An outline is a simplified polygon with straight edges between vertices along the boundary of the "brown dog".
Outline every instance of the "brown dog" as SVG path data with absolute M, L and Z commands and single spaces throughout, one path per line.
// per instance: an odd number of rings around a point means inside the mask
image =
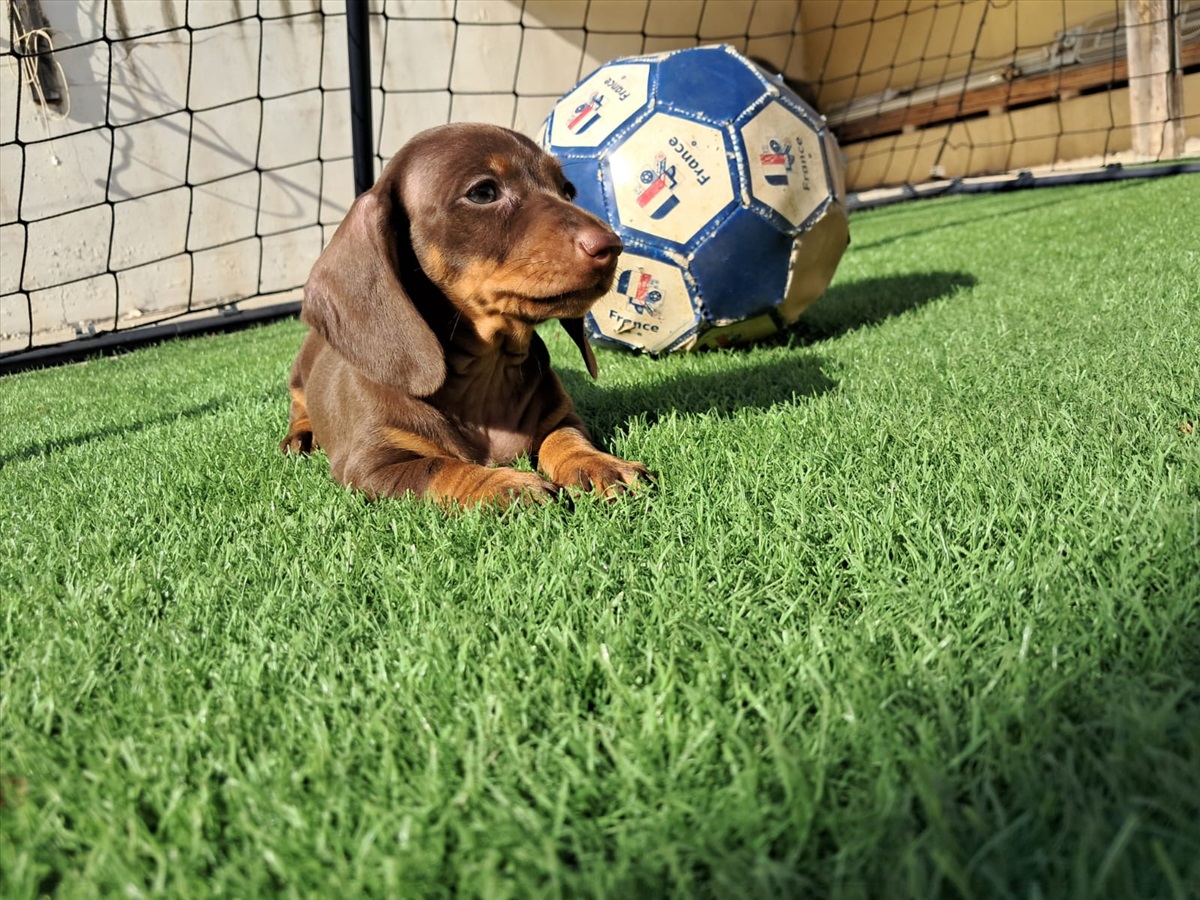
M 612 494 L 648 475 L 645 467 L 596 450 L 555 373 L 534 325 L 557 317 L 578 346 L 593 378 L 597 363 L 584 333 L 582 315 L 610 288 L 622 243 L 603 222 L 570 202 L 575 192 L 556 161 L 523 136 L 496 126 L 456 124 L 434 128 L 417 135 L 392 158 L 375 185 L 356 200 L 307 279 L 301 319 L 311 326 L 291 371 L 289 432 L 281 444 L 282 452 L 326 451 L 334 479 L 374 497 L 414 494 L 465 505 L 546 500 L 566 486 Z M 508 467 L 525 453 L 545 476 Z

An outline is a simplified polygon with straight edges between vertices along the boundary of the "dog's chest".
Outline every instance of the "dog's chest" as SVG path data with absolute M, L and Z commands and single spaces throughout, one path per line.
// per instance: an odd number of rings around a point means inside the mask
M 488 377 L 451 376 L 440 394 L 443 409 L 449 413 L 461 437 L 472 449 L 473 461 L 486 465 L 507 465 L 520 456 L 532 453 L 534 436 L 539 418 L 535 392 L 528 379 L 521 377 L 519 371 L 491 372 Z
M 490 426 L 484 430 L 484 437 L 487 443 L 487 458 L 484 464 L 493 465 L 508 465 L 521 455 L 532 453 L 532 440 L 529 434 L 525 433 L 514 427 L 504 427 Z
M 471 461 L 484 465 L 507 465 L 523 455 L 532 455 L 534 426 L 518 417 L 511 418 L 497 414 L 504 411 L 499 409 L 487 410 L 488 415 L 459 418 L 455 425 L 463 444 L 470 448 L 468 456 Z

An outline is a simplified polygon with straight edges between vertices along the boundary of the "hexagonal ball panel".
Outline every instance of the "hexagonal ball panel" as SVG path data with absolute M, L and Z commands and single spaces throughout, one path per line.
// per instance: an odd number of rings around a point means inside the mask
M 711 223 L 735 198 L 723 134 L 720 130 L 694 121 L 663 113 L 655 113 L 639 126 L 609 157 L 618 216 L 621 225 L 683 245 Z
M 549 142 L 555 149 L 592 148 L 598 147 L 622 125 L 646 106 L 649 96 L 650 65 L 645 63 L 607 65 L 582 82 L 558 103 L 550 129 Z
M 753 196 L 781 215 L 794 228 L 799 228 L 831 195 L 823 157 L 822 137 L 811 125 L 778 102 L 771 102 L 743 125 L 740 130 L 745 146 Z
M 721 326 L 713 326 L 698 335 L 693 347 L 697 349 L 724 348 L 757 341 L 776 333 L 779 329 L 779 325 L 775 318 L 769 315 L 763 315 L 735 323 Z
M 787 325 L 794 323 L 802 313 L 820 298 L 832 280 L 839 262 L 849 243 L 848 217 L 842 206 L 830 203 L 817 223 L 797 238 L 789 266 L 789 280 L 784 299 L 778 308 L 778 313 Z
M 621 256 L 614 288 L 596 303 L 587 318 L 596 335 L 627 346 L 652 352 L 665 350 L 696 327 L 697 318 L 682 271 L 673 265 L 626 251 Z

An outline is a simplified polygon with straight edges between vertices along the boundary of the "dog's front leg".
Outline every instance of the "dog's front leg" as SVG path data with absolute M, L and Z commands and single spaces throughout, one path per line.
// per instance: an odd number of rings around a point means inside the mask
M 457 504 L 461 506 L 494 505 L 503 508 L 515 502 L 538 504 L 549 502 L 560 493 L 560 488 L 533 472 L 520 471 L 506 467 L 491 468 L 449 457 L 412 457 L 359 468 L 360 472 L 347 471 L 344 481 L 373 498 L 384 496 L 401 497 L 409 493 L 430 499 L 443 505 Z
M 611 497 L 640 481 L 649 480 L 649 471 L 642 463 L 630 461 L 598 450 L 591 442 L 582 426 L 568 421 L 554 430 L 543 440 L 537 454 L 538 467 L 556 484 L 565 487 L 577 487 Z

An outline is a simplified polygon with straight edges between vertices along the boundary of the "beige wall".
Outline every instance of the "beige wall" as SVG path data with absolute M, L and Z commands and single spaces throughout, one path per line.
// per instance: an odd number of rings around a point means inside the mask
M 0 351 L 24 348 L 32 331 L 38 343 L 69 339 L 77 328 L 140 325 L 194 308 L 270 294 L 290 300 L 353 197 L 344 0 L 43 0 L 71 107 L 46 117 L 29 99 L 11 55 L 0 58 Z M 369 0 L 377 167 L 418 130 L 448 121 L 493 121 L 535 135 L 557 98 L 600 63 L 619 56 L 725 41 L 783 68 L 793 57 L 796 0 Z M 7 4 L 0 2 L 0 54 L 11 54 L 13 34 Z

